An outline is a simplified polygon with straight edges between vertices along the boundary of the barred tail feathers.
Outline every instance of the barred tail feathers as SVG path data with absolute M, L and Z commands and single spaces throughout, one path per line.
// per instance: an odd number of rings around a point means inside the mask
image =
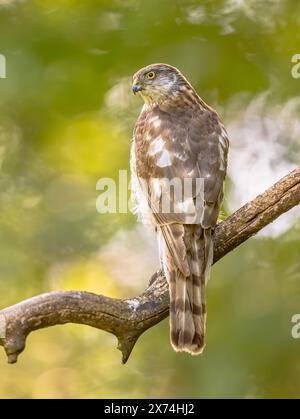
M 188 352 L 194 355 L 202 353 L 205 345 L 206 311 L 206 305 L 205 290 L 207 281 L 209 276 L 212 259 L 212 241 L 210 229 L 204 229 L 199 226 L 193 225 L 186 225 L 175 224 L 161 227 L 163 239 L 165 243 L 164 249 L 161 253 L 163 268 L 169 284 L 170 298 L 170 330 L 171 344 L 176 351 L 183 351 Z M 181 260 L 180 264 L 177 263 Z

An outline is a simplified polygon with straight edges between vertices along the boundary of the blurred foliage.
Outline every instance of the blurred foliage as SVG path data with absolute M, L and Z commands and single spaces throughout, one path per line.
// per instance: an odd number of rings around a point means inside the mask
M 95 209 L 97 179 L 103 176 L 117 179 L 119 169 L 129 169 L 129 153 L 132 131 L 141 103 L 130 95 L 130 77 L 139 68 L 152 62 L 165 62 L 178 66 L 189 78 L 205 100 L 224 113 L 227 104 L 235 95 L 246 92 L 253 97 L 271 87 L 273 102 L 283 103 L 299 92 L 300 82 L 291 77 L 291 56 L 299 51 L 299 1 L 233 1 L 114 0 L 50 0 L 0 0 L 0 53 L 6 56 L 8 78 L 0 80 L 0 303 L 4 307 L 35 294 L 55 289 L 83 289 L 118 297 L 130 296 L 143 289 L 152 273 L 147 271 L 139 284 L 117 278 L 99 256 L 99 251 L 122 229 L 129 231 L 135 227 L 135 218 L 130 214 L 99 215 Z M 300 395 L 300 342 L 291 339 L 291 316 L 300 311 L 299 221 L 291 229 L 275 239 L 263 238 L 252 239 L 217 264 L 208 288 L 209 309 L 207 347 L 203 356 L 196 358 L 174 353 L 169 344 L 167 321 L 150 330 L 140 339 L 127 365 L 122 367 L 114 336 L 87 327 L 72 325 L 40 331 L 30 336 L 26 350 L 16 366 L 7 366 L 3 352 L 0 359 L 0 397 L 275 397 Z M 125 258 L 121 251 L 114 260 Z

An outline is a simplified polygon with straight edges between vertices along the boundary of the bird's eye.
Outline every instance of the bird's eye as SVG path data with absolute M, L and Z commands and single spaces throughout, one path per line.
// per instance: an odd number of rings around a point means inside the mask
M 156 75 L 155 71 L 151 71 L 147 73 L 146 76 L 148 80 L 151 80 L 155 78 L 156 76 Z

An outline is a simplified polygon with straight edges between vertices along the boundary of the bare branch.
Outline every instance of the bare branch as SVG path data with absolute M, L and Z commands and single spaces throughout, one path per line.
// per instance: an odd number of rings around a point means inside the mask
M 67 291 L 46 293 L 26 300 L 0 311 L 0 345 L 4 346 L 9 363 L 16 362 L 19 354 L 24 350 L 27 336 L 32 331 L 60 324 L 71 323 L 85 324 L 114 334 L 119 342 L 118 347 L 121 351 L 123 356 L 123 363 L 126 362 L 137 340 L 142 333 L 168 316 L 169 307 L 169 299 L 168 286 L 162 272 L 157 272 L 151 279 L 148 287 L 142 295 L 131 299 L 124 300 L 116 299 L 81 291 Z M 214 263 L 245 241 L 279 216 L 300 203 L 300 167 L 283 178 L 266 191 L 245 205 L 216 227 L 214 238 L 215 244 Z

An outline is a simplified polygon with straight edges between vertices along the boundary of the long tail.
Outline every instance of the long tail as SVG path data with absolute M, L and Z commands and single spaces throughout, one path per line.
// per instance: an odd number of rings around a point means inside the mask
M 188 225 L 172 224 L 161 228 L 162 235 L 161 254 L 161 258 L 165 274 L 169 283 L 170 297 L 170 331 L 171 343 L 175 351 L 184 351 L 196 355 L 202 353 L 205 345 L 206 313 L 206 304 L 205 289 L 210 273 L 210 269 L 213 254 L 212 245 L 211 229 L 204 229 L 197 225 Z

